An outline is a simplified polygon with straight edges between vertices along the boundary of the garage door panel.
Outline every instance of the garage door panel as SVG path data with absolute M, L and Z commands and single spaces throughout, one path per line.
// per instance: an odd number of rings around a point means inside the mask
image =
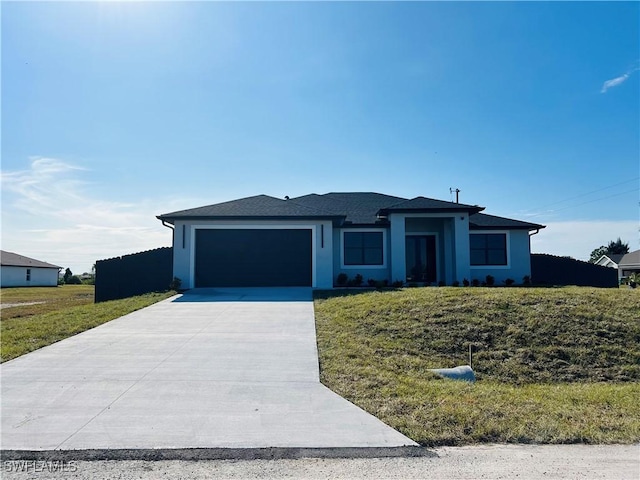
M 202 229 L 196 231 L 196 258 L 195 267 L 196 287 L 281 286 L 312 286 L 312 260 L 311 229 Z

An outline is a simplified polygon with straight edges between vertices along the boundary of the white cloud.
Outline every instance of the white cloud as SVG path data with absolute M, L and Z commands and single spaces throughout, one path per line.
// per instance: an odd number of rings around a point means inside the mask
M 146 199 L 135 203 L 116 202 L 97 198 L 92 194 L 89 183 L 79 178 L 90 174 L 89 170 L 52 158 L 31 158 L 30 169 L 1 173 L 3 197 L 2 208 L 2 249 L 70 268 L 76 273 L 88 271 L 96 260 L 103 259 L 165 246 L 171 245 L 171 232 L 154 217 L 159 214 L 193 206 L 189 199 L 171 200 Z
M 618 86 L 626 81 L 630 76 L 634 72 L 640 69 L 640 67 L 635 66 L 623 74 L 615 78 L 608 80 L 604 82 L 600 93 L 606 93 L 608 89 Z
M 531 238 L 531 248 L 533 253 L 546 253 L 561 256 L 569 256 L 581 260 L 588 260 L 592 251 L 602 245 L 606 245 L 610 240 L 615 240 L 619 237 L 629 244 L 630 251 L 640 249 L 639 240 L 639 222 L 631 220 L 627 221 L 596 221 L 581 221 L 547 222 L 545 228 Z

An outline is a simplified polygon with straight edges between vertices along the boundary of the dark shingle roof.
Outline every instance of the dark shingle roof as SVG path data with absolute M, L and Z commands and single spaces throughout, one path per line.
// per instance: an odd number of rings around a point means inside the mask
M 470 228 L 471 230 L 476 229 L 522 229 L 533 230 L 545 228 L 545 226 L 537 224 L 501 217 L 480 213 L 469 215 Z
M 345 221 L 354 224 L 375 224 L 378 220 L 377 215 L 380 210 L 389 205 L 406 200 L 400 197 L 391 196 L 372 192 L 356 192 L 352 193 L 330 193 L 322 195 L 312 194 L 291 199 L 290 201 L 303 205 L 314 208 L 330 210 L 340 215 L 346 216 Z
M 619 264 L 622 259 L 625 255 L 626 254 L 606 254 L 602 256 L 605 256 L 615 263 L 618 264 Z
M 241 199 L 164 214 L 156 218 L 170 222 L 176 219 L 211 218 L 285 218 L 289 217 L 296 218 L 331 218 L 339 216 L 333 212 L 309 207 L 297 204 L 289 200 L 283 200 L 265 195 L 260 195 Z
M 13 266 L 33 268 L 50 268 L 59 269 L 63 267 L 61 267 L 14 253 L 5 251 L 0 251 L 0 264 L 3 266 Z
M 470 213 L 478 212 L 485 209 L 476 205 L 469 205 L 439 200 L 420 196 L 415 198 L 391 205 L 383 209 L 384 213 L 400 212 L 411 213 L 409 212 L 428 211 L 466 211 Z
M 390 213 L 413 212 L 449 212 L 464 211 L 470 214 L 471 228 L 484 228 L 527 229 L 532 230 L 545 227 L 540 225 L 477 213 L 485 208 L 479 206 L 462 204 L 423 197 L 410 199 L 371 192 L 359 192 L 335 193 L 311 194 L 286 200 L 265 195 L 261 195 L 160 215 L 158 219 L 172 223 L 177 219 L 195 219 L 199 218 L 216 219 L 286 219 L 290 218 L 303 219 L 321 218 L 339 220 L 355 225 L 371 225 L 386 221 L 378 216 L 385 216 Z

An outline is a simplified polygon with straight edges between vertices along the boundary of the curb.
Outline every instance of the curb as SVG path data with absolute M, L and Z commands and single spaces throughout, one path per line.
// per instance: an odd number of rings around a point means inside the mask
M 325 448 L 279 447 L 255 448 L 207 448 L 151 449 L 97 449 L 75 450 L 0 450 L 0 460 L 79 461 L 128 460 L 158 461 L 165 460 L 185 460 L 189 461 L 206 460 L 264 460 L 314 458 L 373 458 L 396 457 L 438 457 L 436 453 L 423 447 L 415 446 L 405 446 L 401 447 L 337 447 Z

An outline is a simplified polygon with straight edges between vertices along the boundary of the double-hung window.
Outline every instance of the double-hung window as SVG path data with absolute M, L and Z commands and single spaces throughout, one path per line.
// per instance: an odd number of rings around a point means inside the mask
M 470 257 L 472 266 L 503 266 L 507 265 L 507 239 L 505 233 L 472 233 L 470 236 Z
M 358 266 L 362 265 L 369 266 L 384 266 L 383 239 L 383 231 L 365 231 L 363 232 L 349 231 L 343 233 L 343 240 L 344 250 L 343 255 L 344 265 L 349 266 Z

